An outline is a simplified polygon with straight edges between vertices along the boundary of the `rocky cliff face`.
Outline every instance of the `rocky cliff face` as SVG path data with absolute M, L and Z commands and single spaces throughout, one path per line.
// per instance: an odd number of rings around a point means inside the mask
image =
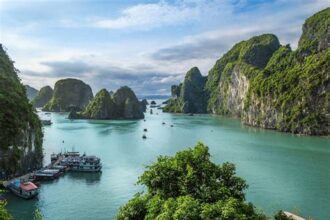
M 209 93 L 208 107 L 208 111 L 217 114 L 227 114 L 233 116 L 240 116 L 244 104 L 242 101 L 246 95 L 246 94 L 250 79 L 254 77 L 256 71 L 265 67 L 272 55 L 280 46 L 279 42 L 276 36 L 271 34 L 266 34 L 254 37 L 246 41 L 243 41 L 237 44 L 221 58 L 216 63 L 209 73 L 206 88 Z
M 142 99 L 144 100 L 140 101 L 140 107 L 142 112 L 146 112 L 147 106 L 149 104 L 147 100 L 146 99 Z
M 312 53 L 318 52 L 329 48 L 330 42 L 330 7 L 317 13 L 306 20 L 303 26 L 303 32 L 298 45 L 298 50 L 306 56 Z
M 38 108 L 43 107 L 50 101 L 53 95 L 53 89 L 49 86 L 44 86 L 46 87 L 42 87 L 35 98 L 33 99 L 31 103 L 32 103 L 34 107 Z
M 117 110 L 114 102 L 111 97 L 109 93 L 106 89 L 102 89 L 96 94 L 94 98 L 88 105 L 85 110 L 82 114 L 84 118 L 95 119 L 113 119 L 117 117 Z
M 28 85 L 24 85 L 24 86 L 26 90 L 27 97 L 30 101 L 34 99 L 33 98 L 37 96 L 38 92 L 38 90 Z
M 171 88 L 172 97 L 164 108 L 164 111 L 169 112 L 192 113 L 206 113 L 207 94 L 204 89 L 206 81 L 206 78 L 202 76 L 198 68 L 194 67 L 187 72 L 183 83 L 178 86 L 174 85 Z
M 218 114 L 241 117 L 243 123 L 254 126 L 294 133 L 314 135 L 329 135 L 330 109 L 329 99 L 330 95 L 330 82 L 329 78 L 330 62 L 330 7 L 307 19 L 303 27 L 303 32 L 296 51 L 292 51 L 289 45 L 281 46 L 276 36 L 271 34 L 257 36 L 237 44 L 219 59 L 209 72 L 204 90 L 207 96 L 207 112 Z M 172 97 L 163 111 L 182 112 L 183 101 L 181 88 L 179 98 L 177 98 L 177 87 L 171 87 Z
M 139 119 L 144 118 L 143 110 L 141 107 L 141 102 L 139 102 L 133 91 L 128 87 L 124 86 L 119 89 L 111 96 L 109 92 L 105 89 L 103 89 L 97 93 L 93 100 L 91 101 L 83 112 L 77 113 L 74 111 L 70 112 L 69 117 L 71 119 L 85 118 L 86 119 Z
M 41 124 L 37 116 L 34 112 L 32 107 L 29 103 L 24 86 L 21 84 L 17 74 L 17 70 L 0 43 L 0 127 L 0 179 L 9 175 L 16 174 L 20 174 L 42 166 L 42 137 Z
M 119 89 L 114 93 L 113 98 L 114 102 L 117 107 L 117 111 L 119 115 L 119 118 L 130 119 L 140 119 L 144 118 L 144 115 L 142 109 L 141 111 L 140 103 L 135 94 L 129 87 L 125 86 Z
M 79 111 L 83 110 L 92 99 L 93 98 L 93 94 L 90 86 L 86 84 L 81 80 L 68 78 L 69 79 L 63 79 L 56 82 L 55 84 L 53 96 L 49 102 L 45 105 L 44 110 L 48 111 L 61 112 L 65 112 L 69 111 L 73 109 Z
M 250 125 L 257 126 L 295 133 L 314 135 L 329 135 L 329 113 L 330 107 L 329 103 L 330 85 L 329 73 L 330 67 L 330 49 L 329 38 L 330 16 L 330 8 L 329 8 L 318 13 L 307 19 L 303 27 L 303 33 L 299 42 L 298 49 L 293 52 L 289 46 L 283 46 L 276 51 L 271 58 L 265 68 L 258 72 L 252 80 L 245 102 L 246 104 L 242 119 L 246 123 Z

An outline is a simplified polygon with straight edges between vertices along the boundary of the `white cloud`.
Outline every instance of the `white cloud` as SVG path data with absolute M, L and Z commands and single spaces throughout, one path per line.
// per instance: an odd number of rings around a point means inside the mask
M 163 86 L 181 81 L 185 72 L 193 66 L 198 66 L 204 75 L 205 75 L 219 57 L 236 43 L 255 35 L 269 32 L 278 35 L 282 44 L 290 43 L 296 45 L 300 35 L 303 22 L 310 15 L 330 5 L 330 0 L 295 0 L 287 1 L 281 0 L 256 6 L 255 8 L 244 11 L 238 11 L 249 1 L 214 0 L 209 1 L 187 0 L 174 0 L 174 2 L 162 1 L 158 3 L 133 5 L 120 12 L 118 17 L 91 18 L 93 14 L 73 20 L 69 17 L 64 16 L 50 21 L 42 21 L 38 24 L 32 23 L 25 26 L 13 27 L 7 26 L 0 31 L 0 40 L 8 49 L 12 59 L 16 61 L 16 67 L 22 71 L 21 75 L 23 82 L 39 88 L 46 84 L 53 85 L 55 81 L 64 76 L 68 67 L 60 64 L 74 62 L 79 66 L 79 62 L 93 64 L 93 68 L 78 72 L 76 76 L 86 81 L 96 90 L 107 85 L 119 86 L 129 82 L 122 79 L 118 73 L 126 73 L 122 76 L 130 77 L 133 73 L 138 78 L 144 77 L 148 80 L 137 83 L 131 82 L 134 89 L 142 93 L 148 91 L 154 84 L 154 92 L 169 93 L 171 88 Z M 196 27 L 195 31 L 183 33 L 176 38 L 170 37 L 171 33 L 160 36 L 156 34 L 151 37 L 146 33 L 147 39 L 130 37 L 129 39 L 117 39 L 126 30 L 141 31 L 162 28 L 169 31 L 180 30 L 173 26 L 185 25 L 189 28 L 190 24 Z M 77 37 L 77 41 L 86 38 L 84 31 L 92 26 L 97 28 L 95 38 L 107 36 L 100 41 L 94 39 L 92 33 L 87 34 L 92 37 L 82 44 L 68 43 Z M 44 29 L 55 28 L 48 24 L 56 24 L 59 29 L 60 41 L 54 36 L 37 35 Z M 81 31 L 82 35 L 69 35 L 75 32 Z M 290 7 L 276 7 L 280 5 L 287 6 L 290 1 Z M 49 63 L 57 63 L 56 69 Z M 106 29 L 116 29 L 109 33 Z M 147 78 L 151 72 L 153 77 Z M 75 27 L 74 31 L 68 27 Z M 167 30 L 165 26 L 171 26 Z M 100 71 L 104 74 L 100 77 Z M 105 70 L 109 68 L 109 73 Z M 164 73 L 159 75 L 154 73 Z
M 212 14 L 225 13 L 230 13 L 232 6 L 229 0 L 200 1 L 182 0 L 178 0 L 173 3 L 175 4 L 170 4 L 166 1 L 161 1 L 157 3 L 144 4 L 140 4 L 126 8 L 122 11 L 120 16 L 116 18 L 102 18 L 94 19 L 94 26 L 99 28 L 118 29 L 132 28 L 135 29 L 146 30 L 163 26 L 176 25 L 176 26 L 182 24 L 196 22 L 200 21 L 204 16 L 212 16 Z
M 95 27 L 114 29 L 130 28 L 130 27 L 142 29 L 147 29 L 160 26 L 167 25 L 175 24 L 176 25 L 191 19 L 196 19 L 198 16 L 198 10 L 195 8 L 191 8 L 183 6 L 172 6 L 165 2 L 162 2 L 154 4 L 142 4 L 130 7 L 122 11 L 121 16 L 117 18 L 113 19 L 101 19 L 95 22 Z

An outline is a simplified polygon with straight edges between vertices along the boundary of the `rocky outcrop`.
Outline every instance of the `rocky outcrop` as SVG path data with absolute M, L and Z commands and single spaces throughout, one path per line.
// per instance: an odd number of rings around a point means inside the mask
M 206 89 L 209 93 L 208 106 L 208 111 L 217 114 L 225 114 L 235 116 L 240 116 L 243 103 L 241 103 L 242 97 L 244 97 L 246 93 L 250 78 L 253 78 L 256 70 L 264 68 L 273 54 L 280 46 L 278 38 L 272 34 L 266 34 L 254 37 L 246 41 L 243 41 L 237 44 L 222 57 L 219 59 L 209 73 L 206 85 Z M 236 98 L 236 94 L 240 96 Z
M 69 119 L 98 119 L 102 120 L 109 119 L 140 119 L 144 118 L 143 110 L 141 108 L 141 103 L 137 98 L 134 93 L 130 88 L 125 86 L 119 89 L 111 96 L 109 92 L 105 89 L 100 90 L 95 96 L 94 98 L 88 105 L 84 111 L 78 113 L 75 111 L 71 111 L 69 115 Z
M 130 119 L 140 119 L 144 118 L 144 115 L 140 107 L 140 103 L 135 94 L 129 87 L 125 86 L 119 89 L 114 93 L 113 98 L 114 102 L 117 107 L 117 111 L 119 115 L 119 118 Z
M 296 51 L 292 51 L 289 45 L 281 46 L 276 36 L 272 34 L 264 34 L 238 43 L 220 58 L 209 72 L 204 90 L 207 97 L 207 112 L 212 113 L 240 117 L 243 123 L 254 126 L 294 133 L 313 135 L 330 135 L 330 128 L 330 106 L 329 102 L 330 92 L 330 79 L 329 75 L 330 65 L 330 7 L 307 19 L 303 27 L 303 32 Z M 176 112 L 184 112 L 188 109 L 191 113 L 194 107 L 183 109 L 190 104 L 185 104 L 184 91 L 185 81 L 179 93 L 177 85 L 171 87 L 172 98 L 167 103 L 163 111 Z M 193 90 L 200 94 L 201 88 L 192 86 Z M 194 98 L 189 98 L 193 102 L 201 102 Z
M 117 118 L 117 109 L 114 102 L 111 97 L 109 93 L 106 89 L 102 89 L 96 94 L 94 98 L 88 105 L 85 110 L 85 111 L 82 112 L 82 116 L 85 118 L 92 119 L 112 119 Z
M 298 44 L 299 52 L 306 56 L 312 53 L 319 52 L 326 49 L 330 47 L 330 7 L 317 13 L 306 20 L 303 26 L 303 32 Z
M 0 43 L 0 107 L 0 179 L 10 175 L 19 174 L 41 167 L 43 155 L 42 150 L 42 133 L 40 120 L 29 103 L 24 86 L 21 84 L 17 74 L 17 70 Z
M 146 99 L 142 99 L 144 100 L 140 101 L 140 107 L 142 112 L 146 112 L 147 106 L 148 105 L 149 105 L 148 101 Z
M 178 86 L 174 85 L 171 88 L 171 98 L 166 105 L 163 110 L 166 112 L 195 113 L 206 113 L 207 94 L 204 89 L 206 80 L 206 77 L 203 77 L 197 67 L 194 67 L 187 72 L 183 83 Z
M 171 97 L 172 99 L 176 99 L 180 97 L 181 90 L 182 86 L 182 82 L 180 85 L 172 85 L 171 88 Z
M 76 79 L 69 78 L 67 79 L 63 79 L 56 82 L 55 84 L 53 96 L 49 102 L 44 106 L 43 110 L 47 111 L 62 112 L 67 112 L 73 110 L 80 111 L 84 109 L 93 98 L 93 95 L 91 87 L 80 80 Z
M 35 108 L 40 108 L 45 106 L 51 99 L 53 95 L 53 89 L 49 86 L 44 86 L 46 87 L 42 87 L 35 98 L 31 102 Z
M 181 89 L 180 96 L 181 97 L 183 106 L 182 107 L 182 112 L 185 113 L 206 113 L 206 95 L 204 89 L 205 84 L 206 80 L 206 77 L 203 77 L 197 67 L 194 67 L 188 71 L 186 75 Z
M 38 90 L 28 85 L 24 85 L 24 86 L 26 90 L 27 97 L 29 100 L 29 101 L 33 100 L 33 98 L 37 96 L 38 92 Z

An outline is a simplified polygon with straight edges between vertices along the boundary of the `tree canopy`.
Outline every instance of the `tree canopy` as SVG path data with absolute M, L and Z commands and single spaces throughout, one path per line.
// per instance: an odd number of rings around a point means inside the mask
M 174 156 L 159 156 L 156 162 L 146 167 L 146 171 L 139 177 L 138 183 L 146 186 L 148 192 L 136 194 L 126 205 L 121 207 L 117 216 L 117 220 L 140 219 L 216 219 L 228 220 L 232 219 L 249 220 L 261 220 L 266 219 L 265 215 L 258 213 L 255 209 L 252 203 L 246 202 L 244 191 L 247 187 L 246 182 L 235 174 L 235 168 L 234 164 L 228 163 L 217 165 L 211 161 L 208 147 L 199 142 L 194 148 L 190 148 L 179 152 Z

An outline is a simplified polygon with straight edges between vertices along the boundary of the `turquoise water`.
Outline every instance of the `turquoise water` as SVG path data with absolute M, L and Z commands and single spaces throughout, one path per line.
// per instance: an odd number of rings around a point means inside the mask
M 77 219 L 81 220 L 94 219 L 114 219 L 118 208 L 137 192 L 144 189 L 140 186 L 135 184 L 139 175 L 143 172 L 144 166 L 150 164 L 159 155 L 172 155 L 176 152 L 189 146 L 193 146 L 197 141 L 201 141 L 209 146 L 213 161 L 219 163 L 229 161 L 236 164 L 238 175 L 246 179 L 249 185 L 247 192 L 247 200 L 252 202 L 267 214 L 271 215 L 275 210 L 282 209 L 296 212 L 305 217 L 312 216 L 317 220 L 325 220 L 330 219 L 330 139 L 319 137 L 300 137 L 288 134 L 243 126 L 238 120 L 215 116 L 188 116 L 163 113 L 158 110 L 154 110 L 155 115 L 146 114 L 146 121 L 107 121 L 79 120 L 71 121 L 66 118 L 66 114 L 51 114 L 53 125 L 44 128 L 45 135 L 44 139 L 45 163 L 49 162 L 51 153 L 63 150 L 75 150 L 98 156 L 102 159 L 103 169 L 102 174 L 68 174 L 55 181 L 41 184 L 39 199 L 26 201 L 9 194 L 8 199 L 8 208 L 15 219 L 31 219 L 33 211 L 38 207 L 47 219 Z M 148 129 L 146 141 L 142 139 L 144 127 Z

